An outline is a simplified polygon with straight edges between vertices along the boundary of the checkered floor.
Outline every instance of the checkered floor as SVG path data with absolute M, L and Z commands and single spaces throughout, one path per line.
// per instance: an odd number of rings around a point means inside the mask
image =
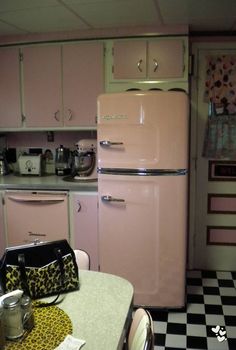
M 236 350 L 236 272 L 193 271 L 188 271 L 187 276 L 187 303 L 186 312 L 181 311 L 171 312 L 156 310 L 151 312 L 154 323 L 155 341 L 155 350 L 189 350 L 196 349 L 200 350 L 204 349 L 213 350 Z

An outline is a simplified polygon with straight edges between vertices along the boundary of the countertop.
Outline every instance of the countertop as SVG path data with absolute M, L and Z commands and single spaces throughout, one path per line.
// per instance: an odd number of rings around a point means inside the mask
M 72 182 L 64 181 L 62 176 L 53 175 L 33 176 L 23 176 L 11 174 L 7 174 L 9 175 L 0 176 L 0 190 L 16 189 L 21 190 L 21 189 L 38 190 L 63 190 L 78 191 L 82 191 L 97 192 L 97 181 L 82 181 Z

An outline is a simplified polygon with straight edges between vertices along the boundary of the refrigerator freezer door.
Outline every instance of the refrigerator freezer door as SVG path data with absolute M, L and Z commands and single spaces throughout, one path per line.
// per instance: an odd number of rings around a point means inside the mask
M 186 245 L 187 176 L 135 176 L 99 175 L 99 254 L 101 271 L 118 275 L 127 279 L 133 284 L 135 290 L 134 305 L 144 305 L 152 307 L 182 307 L 185 303 L 185 269 Z
M 183 92 L 170 91 L 166 92 L 161 91 L 141 92 L 137 92 L 115 93 L 101 95 L 98 100 L 98 168 L 151 169 L 186 169 L 188 166 L 188 96 Z

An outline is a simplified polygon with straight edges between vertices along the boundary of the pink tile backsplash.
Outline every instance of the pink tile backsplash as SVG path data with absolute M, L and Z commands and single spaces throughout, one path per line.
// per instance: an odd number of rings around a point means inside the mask
M 27 148 L 32 147 L 30 148 L 36 147 L 43 148 L 56 149 L 60 144 L 71 149 L 75 149 L 75 145 L 80 139 L 87 138 L 96 138 L 96 131 L 65 131 L 54 132 L 54 142 L 47 142 L 47 132 L 41 131 L 43 132 L 15 132 L 17 133 L 12 132 L 7 134 L 6 139 L 7 148 Z

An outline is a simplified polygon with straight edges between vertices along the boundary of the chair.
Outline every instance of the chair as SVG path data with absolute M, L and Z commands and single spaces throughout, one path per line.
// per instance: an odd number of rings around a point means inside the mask
M 134 315 L 130 329 L 128 337 L 128 350 L 154 350 L 154 338 L 153 323 L 152 318 L 149 312 L 143 308 L 139 308 L 135 311 Z
M 77 264 L 79 269 L 86 270 L 90 270 L 90 259 L 89 255 L 86 251 L 82 250 L 78 249 L 80 250 L 74 250 L 76 261 Z

